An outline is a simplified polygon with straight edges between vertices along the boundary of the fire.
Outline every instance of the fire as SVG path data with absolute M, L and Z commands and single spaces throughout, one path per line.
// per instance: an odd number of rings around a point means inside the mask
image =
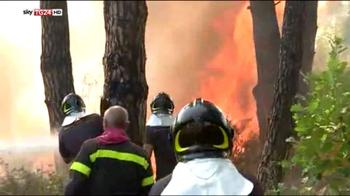
M 214 19 L 213 26 L 222 40 L 222 46 L 208 63 L 203 70 L 200 91 L 201 95 L 206 98 L 215 103 L 225 111 L 228 115 L 229 119 L 232 119 L 234 124 L 237 124 L 244 119 L 251 119 L 252 122 L 242 130 L 238 130 L 240 133 L 237 139 L 238 143 L 243 143 L 254 135 L 259 135 L 259 128 L 257 123 L 255 114 L 256 110 L 255 101 L 252 94 L 252 90 L 256 84 L 257 79 L 256 72 L 256 66 L 254 60 L 254 49 L 252 33 L 251 18 L 249 11 L 242 5 L 238 13 L 228 10 L 218 17 Z M 244 151 L 244 149 L 239 149 L 239 151 Z
M 257 81 L 255 54 L 253 38 L 252 21 L 250 10 L 247 9 L 249 2 L 242 2 L 238 11 L 230 9 L 223 13 L 212 21 L 212 26 L 216 31 L 218 35 L 222 40 L 221 48 L 218 49 L 212 59 L 208 61 L 201 73 L 201 77 L 200 94 L 204 97 L 215 103 L 224 110 L 232 121 L 236 128 L 238 133 L 235 140 L 235 147 L 234 152 L 243 154 L 245 142 L 254 137 L 259 136 L 259 127 L 256 112 L 256 103 L 252 91 Z M 281 6 L 277 6 L 276 14 L 280 23 L 282 20 L 284 1 Z
M 177 111 L 185 104 L 197 96 L 201 96 L 219 105 L 227 114 L 237 128 L 236 152 L 244 152 L 244 143 L 260 134 L 256 116 L 256 106 L 252 91 L 257 79 L 251 16 L 248 6 L 249 2 L 212 2 L 208 1 L 198 2 L 171 2 L 147 1 L 149 15 L 147 21 L 145 42 L 147 55 L 147 79 L 150 89 L 148 102 L 152 99 L 155 94 L 161 90 L 167 91 L 174 99 Z M 49 136 L 47 111 L 44 101 L 44 90 L 40 70 L 40 18 L 26 16 L 22 15 L 23 9 L 34 9 L 39 7 L 38 2 L 5 2 L 1 3 L 0 12 L 12 20 L 1 20 L 0 24 L 5 27 L 0 32 L 0 66 L 3 71 L 0 75 L 3 80 L 0 86 L 0 108 L 4 109 L 0 113 L 0 148 L 28 142 L 28 136 Z M 103 80 L 103 73 L 101 61 L 104 51 L 104 35 L 103 2 L 68 2 L 71 48 L 76 91 L 85 98 L 89 112 L 99 112 L 99 98 L 102 92 Z M 334 11 L 332 6 L 341 7 L 335 2 L 324 2 L 320 1 L 318 11 L 318 33 L 329 31 L 327 27 L 331 26 L 330 19 L 338 15 L 345 16 L 345 12 Z M 279 25 L 281 28 L 285 1 L 281 1 L 276 6 L 276 13 Z M 322 52 L 317 50 L 315 60 L 322 57 Z M 211 28 L 216 32 L 214 38 L 211 33 Z M 216 39 L 221 39 L 220 43 L 216 45 Z M 349 3 L 340 2 L 343 7 Z M 207 21 L 212 25 L 207 28 Z

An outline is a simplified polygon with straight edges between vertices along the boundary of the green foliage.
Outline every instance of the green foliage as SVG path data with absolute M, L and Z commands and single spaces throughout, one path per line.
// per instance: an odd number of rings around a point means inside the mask
M 339 55 L 346 50 L 342 43 L 342 39 L 335 37 L 330 42 L 331 51 L 329 55 L 327 66 L 327 70 L 307 76 L 306 81 L 308 81 L 310 91 L 304 102 L 293 105 L 291 109 L 295 123 L 295 130 L 297 134 L 297 138 L 290 138 L 287 140 L 293 144 L 294 154 L 290 161 L 282 161 L 282 166 L 288 168 L 295 166 L 302 168 L 302 176 L 301 185 L 298 189 L 299 193 L 306 194 L 314 194 L 321 191 L 324 194 L 350 194 L 350 73 L 347 67 L 347 63 L 342 61 Z M 275 194 L 282 190 L 280 186 Z
M 54 172 L 45 171 L 38 169 L 35 171 L 31 171 L 24 168 L 23 167 L 10 169 L 8 164 L 1 160 L 0 161 L 0 167 L 2 170 L 2 175 L 0 179 L 0 195 L 63 195 L 63 184 L 64 178 Z

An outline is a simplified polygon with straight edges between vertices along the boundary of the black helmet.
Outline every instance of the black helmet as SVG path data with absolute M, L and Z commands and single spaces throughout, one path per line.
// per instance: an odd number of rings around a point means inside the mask
M 172 114 L 174 109 L 174 104 L 172 100 L 168 94 L 164 92 L 160 92 L 153 100 L 151 104 L 150 105 L 152 113 L 158 113 L 160 112 L 165 113 Z
M 61 109 L 64 114 L 67 115 L 71 114 L 72 112 L 76 112 L 76 113 L 80 112 L 85 111 L 85 106 L 84 102 L 80 96 L 76 94 L 72 93 L 70 93 L 64 97 L 61 105 Z
M 177 116 L 172 127 L 171 139 L 176 154 L 179 161 L 184 161 L 196 158 L 221 157 L 226 157 L 231 154 L 232 145 L 233 131 L 222 111 L 211 102 L 199 98 L 183 107 Z

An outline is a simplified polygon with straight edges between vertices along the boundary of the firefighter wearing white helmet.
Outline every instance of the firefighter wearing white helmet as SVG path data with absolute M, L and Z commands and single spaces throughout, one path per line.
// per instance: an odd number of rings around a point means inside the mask
M 96 114 L 92 114 L 86 115 L 85 110 L 85 106 L 84 102 L 80 96 L 74 93 L 70 93 L 64 97 L 61 105 L 61 109 L 65 116 L 65 117 L 59 131 L 59 150 L 60 154 L 63 159 L 67 164 L 71 162 L 75 157 L 79 151 L 81 146 L 84 141 L 88 139 L 93 138 L 103 133 L 102 119 L 100 115 Z
M 153 100 L 150 105 L 152 113 L 146 125 L 146 134 L 144 148 L 150 158 L 153 150 L 155 155 L 156 165 L 156 178 L 157 180 L 171 173 L 177 163 L 174 152 L 169 141 L 170 133 L 170 129 L 172 125 L 174 120 L 172 115 L 174 110 L 174 104 L 172 100 L 168 94 L 164 92 L 160 92 Z
M 232 146 L 233 130 L 221 110 L 213 104 L 200 98 L 188 104 L 180 111 L 173 124 L 171 137 L 172 141 L 172 145 L 177 157 L 178 163 L 172 173 L 166 177 L 158 181 L 151 190 L 150 195 L 244 195 L 262 195 L 263 193 L 259 184 L 255 179 L 242 174 L 238 170 L 229 158 L 231 153 Z

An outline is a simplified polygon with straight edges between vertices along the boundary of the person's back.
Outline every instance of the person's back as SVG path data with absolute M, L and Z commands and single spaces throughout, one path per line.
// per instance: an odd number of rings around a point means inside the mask
M 90 195 L 128 195 L 130 194 L 134 195 L 147 194 L 154 182 L 151 165 L 145 151 L 140 147 L 130 142 L 125 130 L 129 123 L 127 110 L 119 106 L 113 106 L 105 112 L 103 121 L 104 133 L 96 138 L 85 141 L 70 168 L 71 174 L 71 180 L 67 186 L 65 191 L 65 195 L 75 195 L 79 194 Z
M 180 162 L 174 169 L 173 173 L 159 180 L 152 188 L 149 195 L 263 195 L 263 192 L 258 182 L 254 177 L 243 174 L 241 174 L 229 159 L 217 158 L 199 158 L 201 159 L 196 159 L 186 162 Z
M 102 134 L 103 131 L 102 120 L 101 116 L 97 114 L 91 114 L 81 118 L 73 123 L 66 126 L 61 127 L 59 133 L 59 150 L 61 155 L 65 161 L 67 163 L 71 162 L 75 157 L 79 151 L 81 146 L 85 140 L 89 139 L 94 138 Z
M 157 116 L 153 114 L 147 124 L 146 129 L 146 144 L 152 144 L 156 162 L 157 169 L 156 167 L 156 178 L 157 180 L 164 177 L 172 172 L 177 162 L 175 156 L 175 154 L 170 144 L 170 130 L 173 119 L 170 115 L 157 115 Z
M 83 150 L 81 153 L 89 155 L 90 159 L 87 163 L 83 163 L 90 167 L 90 171 L 89 178 L 84 187 L 86 194 L 93 195 L 130 195 L 147 194 L 153 182 L 153 177 L 150 169 L 150 165 L 146 155 L 142 148 L 128 141 L 117 144 L 100 144 L 95 138 L 85 141 Z
M 156 178 L 157 180 L 171 173 L 177 163 L 174 152 L 171 146 L 170 139 L 170 129 L 173 123 L 173 119 L 172 114 L 174 109 L 174 105 L 169 95 L 161 91 L 154 99 L 150 105 L 152 114 L 149 119 L 146 125 L 146 134 L 144 148 L 147 152 L 150 158 L 153 150 L 155 156 L 156 164 Z
M 183 107 L 177 116 L 173 125 L 171 136 L 172 146 L 176 154 L 178 162 L 171 175 L 157 181 L 150 192 L 150 195 L 244 195 L 259 195 L 263 194 L 257 181 L 252 181 L 248 178 L 240 173 L 229 158 L 232 151 L 234 131 L 221 110 L 213 104 L 202 99 L 197 99 Z
M 75 157 L 79 151 L 81 146 L 85 140 L 96 137 L 101 134 L 102 134 L 103 130 L 102 118 L 97 114 L 85 115 L 85 105 L 82 99 L 78 94 L 71 93 L 64 97 L 61 106 L 61 110 L 66 115 L 59 130 L 59 151 L 63 159 L 66 163 L 70 163 Z

